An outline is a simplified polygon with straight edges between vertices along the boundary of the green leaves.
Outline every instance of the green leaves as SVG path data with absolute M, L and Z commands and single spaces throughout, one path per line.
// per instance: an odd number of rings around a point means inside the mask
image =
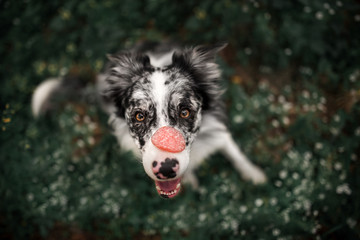
M 39 234 L 45 238 L 52 232 L 58 231 L 71 238 L 73 231 L 111 239 L 155 238 L 172 239 L 302 239 L 311 238 L 354 239 L 359 237 L 359 186 L 360 100 L 359 61 L 360 57 L 359 4 L 354 1 L 236 1 L 229 0 L 181 1 L 147 0 L 141 1 L 85 0 L 80 2 L 70 1 L 1 1 L 0 74 L 1 78 L 0 99 L 1 118 L 0 141 L 0 227 L 7 236 L 18 239 L 36 238 Z M 250 159 L 264 168 L 269 180 L 264 186 L 255 186 L 243 181 L 227 160 L 220 154 L 213 156 L 198 169 L 200 188 L 197 192 L 186 185 L 177 199 L 166 201 L 158 197 L 152 182 L 145 174 L 140 163 L 129 153 L 120 153 L 116 141 L 106 128 L 107 119 L 96 106 L 88 106 L 79 114 L 79 106 L 68 104 L 43 119 L 35 121 L 30 114 L 30 101 L 33 90 L 44 79 L 65 74 L 75 65 L 88 65 L 99 72 L 106 62 L 105 54 L 117 52 L 142 40 L 160 40 L 167 38 L 191 45 L 225 41 L 230 43 L 218 60 L 223 70 L 224 85 L 228 88 L 225 97 L 230 129 L 236 140 Z

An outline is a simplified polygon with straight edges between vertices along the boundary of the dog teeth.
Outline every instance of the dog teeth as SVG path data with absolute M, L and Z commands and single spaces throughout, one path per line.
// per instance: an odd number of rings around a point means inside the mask
M 160 187 L 156 185 L 156 189 L 158 190 L 162 190 L 161 189 Z
M 160 191 L 160 194 L 169 196 L 177 193 L 179 191 L 176 189 L 170 192 L 168 192 Z
M 176 189 L 179 189 L 181 185 L 179 182 L 176 187 Z

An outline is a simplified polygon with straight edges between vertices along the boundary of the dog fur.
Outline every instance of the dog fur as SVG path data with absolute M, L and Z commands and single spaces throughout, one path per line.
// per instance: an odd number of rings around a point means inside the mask
M 223 91 L 220 86 L 221 72 L 215 61 L 216 54 L 224 48 L 227 44 L 220 44 L 212 46 L 200 46 L 189 48 L 181 48 L 175 45 L 167 44 L 141 44 L 130 50 L 108 55 L 109 63 L 104 72 L 97 76 L 97 90 L 100 94 L 103 108 L 109 115 L 109 122 L 122 150 L 134 152 L 141 160 L 146 173 L 155 181 L 157 189 L 160 195 L 167 198 L 176 196 L 180 189 L 180 181 L 189 183 L 196 189 L 199 184 L 194 172 L 205 159 L 215 152 L 220 150 L 230 161 L 243 178 L 257 184 L 265 182 L 266 177 L 262 170 L 249 161 L 236 144 L 226 126 L 224 109 L 221 97 Z M 58 88 L 62 79 L 58 78 L 49 80 L 38 87 L 33 96 L 32 106 L 34 115 L 39 115 L 46 103 L 51 92 Z M 177 141 L 184 141 L 184 148 L 178 151 L 170 151 L 158 146 L 154 141 L 154 137 L 160 130 L 169 129 L 178 137 L 170 137 L 170 141 L 175 141 L 175 147 L 179 145 Z

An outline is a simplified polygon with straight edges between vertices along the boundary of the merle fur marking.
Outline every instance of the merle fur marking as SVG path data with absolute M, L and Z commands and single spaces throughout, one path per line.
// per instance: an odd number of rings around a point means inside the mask
M 108 56 L 110 61 L 104 72 L 97 76 L 97 91 L 102 95 L 101 104 L 105 112 L 109 114 L 109 122 L 122 149 L 132 151 L 141 158 L 144 169 L 150 178 L 157 182 L 157 175 L 153 171 L 153 166 L 165 161 L 162 171 L 170 177 L 174 177 L 174 166 L 176 166 L 176 176 L 174 181 L 178 181 L 180 177 L 185 181 L 191 183 L 195 189 L 198 185 L 195 170 L 203 160 L 216 151 L 220 151 L 232 162 L 234 167 L 244 179 L 257 183 L 265 183 L 266 177 L 262 170 L 248 160 L 236 144 L 226 126 L 225 121 L 226 117 L 224 105 L 221 96 L 223 92 L 220 82 L 221 71 L 215 61 L 215 55 L 227 45 L 221 44 L 209 47 L 203 46 L 184 48 L 171 44 L 148 43 L 138 45 L 132 49 Z M 34 115 L 38 115 L 46 110 L 52 95 L 56 95 L 66 91 L 64 78 L 50 79 L 36 89 L 33 96 L 32 107 Z M 169 127 L 179 133 L 174 141 L 185 142 L 186 148 L 180 152 L 168 152 L 156 147 L 151 140 L 154 133 L 164 126 Z M 177 187 L 171 191 L 165 192 L 158 189 L 163 197 L 172 197 L 178 193 L 177 182 L 173 186 L 171 182 L 167 185 Z M 184 108 L 191 113 L 187 118 L 180 118 L 180 113 Z M 135 116 L 137 112 L 141 112 L 145 118 L 138 122 Z

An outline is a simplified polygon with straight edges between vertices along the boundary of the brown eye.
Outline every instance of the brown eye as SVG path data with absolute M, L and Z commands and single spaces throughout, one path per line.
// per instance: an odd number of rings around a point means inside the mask
M 187 109 L 182 109 L 180 112 L 180 117 L 185 119 L 189 117 L 190 115 L 190 111 Z
M 136 120 L 139 122 L 141 122 L 145 120 L 145 115 L 141 112 L 137 112 L 135 116 Z

